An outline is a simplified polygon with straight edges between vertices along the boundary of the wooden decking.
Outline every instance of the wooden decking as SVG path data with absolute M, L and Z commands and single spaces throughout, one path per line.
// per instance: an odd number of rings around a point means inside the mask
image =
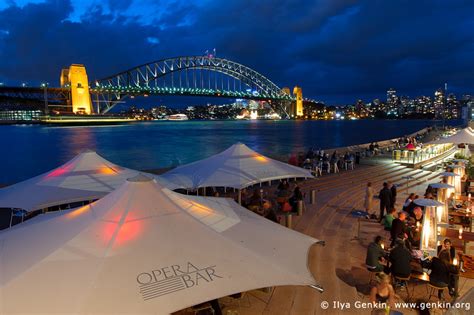
M 325 289 L 324 293 L 320 293 L 308 287 L 287 286 L 277 287 L 270 293 L 255 291 L 248 292 L 240 305 L 231 305 L 228 298 L 220 300 L 225 313 L 245 315 L 268 314 L 321 314 L 325 312 L 329 314 L 370 314 L 370 309 L 355 309 L 355 302 L 369 302 L 368 296 L 369 288 L 369 275 L 364 266 L 367 245 L 377 234 L 388 238 L 388 233 L 376 222 L 362 221 L 360 228 L 360 238 L 357 238 L 358 220 L 349 214 L 352 209 L 362 209 L 367 181 L 371 181 L 376 192 L 380 189 L 384 181 L 402 184 L 398 189 L 398 201 L 396 207 L 399 208 L 406 196 L 407 186 L 403 176 L 413 176 L 408 185 L 408 191 L 420 190 L 420 183 L 434 182 L 439 175 L 427 171 L 410 169 L 396 164 L 382 162 L 377 165 L 361 165 L 351 171 L 343 171 L 337 174 L 324 174 L 323 177 L 299 183 L 308 197 L 310 190 L 317 190 L 317 200 L 315 206 L 306 201 L 306 210 L 301 217 L 293 217 L 293 229 L 326 242 L 326 246 L 314 245 L 309 254 L 309 267 L 315 278 Z M 461 277 L 459 285 L 461 296 L 472 286 L 474 281 Z M 415 287 L 415 298 L 424 300 L 428 296 L 424 285 L 420 284 Z M 350 303 L 351 309 L 339 310 L 333 308 L 335 301 Z M 413 309 L 399 309 L 404 314 L 417 314 Z M 322 301 L 326 301 L 330 304 L 327 310 L 321 308 Z M 406 298 L 406 291 L 398 292 L 401 297 L 400 302 Z M 374 212 L 378 213 L 378 202 L 374 202 Z M 431 314 L 440 314 L 444 311 L 436 310 Z M 413 284 L 410 283 L 410 292 Z

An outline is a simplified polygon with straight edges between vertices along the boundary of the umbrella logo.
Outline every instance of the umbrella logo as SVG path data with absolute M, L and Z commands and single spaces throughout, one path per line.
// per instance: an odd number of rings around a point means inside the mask
M 216 273 L 216 265 L 200 268 L 189 262 L 185 263 L 187 264 L 179 265 L 178 264 L 164 267 L 141 273 L 137 276 L 136 280 L 139 286 L 139 291 L 145 301 L 148 300 L 173 293 L 193 287 L 212 282 L 223 277 Z

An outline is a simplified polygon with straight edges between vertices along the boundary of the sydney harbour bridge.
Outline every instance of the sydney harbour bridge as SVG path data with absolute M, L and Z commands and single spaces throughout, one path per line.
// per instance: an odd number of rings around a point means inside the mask
M 0 86 L 0 109 L 5 106 L 21 108 L 24 104 L 36 106 L 47 114 L 52 111 L 64 113 L 86 114 L 107 114 L 116 104 L 124 102 L 127 98 L 144 97 L 153 95 L 196 96 L 247 99 L 265 101 L 276 111 L 284 117 L 297 117 L 302 115 L 302 89 L 296 86 L 291 94 L 289 88 L 281 88 L 263 75 L 252 69 L 241 64 L 229 60 L 208 55 L 209 56 L 186 56 L 163 59 L 134 67 L 122 72 L 89 83 L 85 67 L 81 65 L 73 65 L 61 71 L 60 87 L 51 87 L 46 84 L 36 87 L 20 86 L 22 87 Z

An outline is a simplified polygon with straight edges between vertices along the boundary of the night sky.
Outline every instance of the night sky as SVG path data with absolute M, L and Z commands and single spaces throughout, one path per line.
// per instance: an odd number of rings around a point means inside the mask
M 265 75 L 281 87 L 302 85 L 304 96 L 332 104 L 354 103 L 358 98 L 368 101 L 378 97 L 385 100 L 387 88 L 394 87 L 402 96 L 433 95 L 434 90 L 448 83 L 448 91 L 459 94 L 474 94 L 474 1 L 376 1 L 341 1 L 337 0 L 315 1 L 246 0 L 198 1 L 183 0 L 169 1 L 145 0 L 31 0 L 0 0 L 0 82 L 15 85 L 26 82 L 30 85 L 38 85 L 42 81 L 48 81 L 52 85 L 58 85 L 60 69 L 72 63 L 86 64 L 90 80 L 105 77 L 140 64 L 169 57 L 187 55 L 200 55 L 216 47 L 218 57 L 226 58 L 246 65 Z

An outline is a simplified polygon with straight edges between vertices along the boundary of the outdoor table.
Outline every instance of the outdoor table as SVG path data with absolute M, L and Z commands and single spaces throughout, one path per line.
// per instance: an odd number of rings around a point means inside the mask
M 470 201 L 471 201 L 468 196 L 462 195 L 458 195 L 456 198 L 456 200 L 465 201 L 463 202 Z M 471 198 L 472 200 L 472 197 Z
M 451 229 L 447 228 L 449 229 L 443 229 L 441 233 L 442 236 L 455 239 L 459 239 L 459 230 L 455 229 Z M 463 240 L 465 242 L 473 242 L 474 240 L 474 232 L 469 232 L 465 231 L 462 233 L 462 237 L 461 240 Z
M 463 253 L 458 252 L 459 260 L 459 261 L 463 261 L 463 268 L 464 272 L 460 272 L 458 276 L 471 279 L 474 279 L 474 257 L 469 255 L 466 255 Z
M 474 216 L 474 214 L 471 212 L 466 212 L 465 209 L 459 209 L 456 211 L 450 211 L 448 214 L 448 215 L 453 216 L 464 217 L 473 218 Z
M 449 229 L 442 229 L 441 236 L 446 237 L 453 239 L 460 239 L 462 240 L 464 244 L 463 248 L 463 252 L 466 252 L 466 243 L 474 241 L 474 232 L 463 231 L 462 236 L 462 238 L 459 238 L 459 230 L 457 229 L 451 229 L 447 228 Z
M 412 272 L 410 276 L 410 279 L 416 280 L 414 281 L 419 284 L 423 284 L 427 285 L 430 281 L 430 277 L 429 277 L 428 273 L 424 272 L 421 273 L 417 272 Z M 414 296 L 415 287 L 415 283 L 414 283 L 412 288 L 413 288 L 412 292 L 412 296 Z M 428 287 L 426 286 L 427 291 L 428 291 Z
M 456 210 L 458 211 L 451 211 L 447 214 L 452 217 L 464 218 L 468 218 L 468 221 L 470 221 L 466 224 L 461 223 L 463 222 L 454 222 L 452 223 L 457 224 L 465 226 L 467 225 L 469 232 L 472 232 L 472 219 L 474 216 L 474 214 L 471 212 L 466 212 L 464 209 L 464 211 L 461 209 Z

